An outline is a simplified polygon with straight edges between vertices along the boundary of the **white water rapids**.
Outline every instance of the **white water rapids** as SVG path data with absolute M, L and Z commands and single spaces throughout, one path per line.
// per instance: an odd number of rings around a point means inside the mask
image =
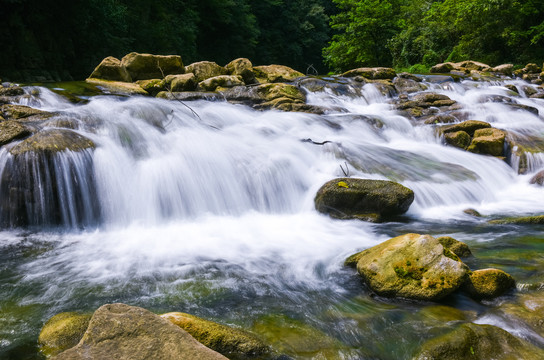
M 334 109 L 325 115 L 253 110 L 248 107 L 221 102 L 193 101 L 187 103 L 199 116 L 177 101 L 140 97 L 94 96 L 85 104 L 74 105 L 46 89 L 24 104 L 60 114 L 54 119 L 69 121 L 78 133 L 92 139 L 97 148 L 82 155 L 68 152 L 58 159 L 59 173 L 70 177 L 69 166 L 82 167 L 81 179 L 93 175 L 97 192 L 87 192 L 99 205 L 99 218 L 80 228 L 75 220 L 91 218 L 94 210 L 70 204 L 73 192 L 84 192 L 82 180 L 66 188 L 64 227 L 21 234 L 18 229 L 0 231 L 0 242 L 6 246 L 30 238 L 47 244 L 44 254 L 18 266 L 18 281 L 34 289 L 19 299 L 22 304 L 48 304 L 50 310 L 43 316 L 83 306 L 83 297 L 97 298 L 89 301 L 92 307 L 102 302 L 125 300 L 140 304 L 166 301 L 207 314 L 226 313 L 236 308 L 226 300 L 225 305 L 210 305 L 209 294 L 194 283 L 208 283 L 212 289 L 228 288 L 250 298 L 268 297 L 297 305 L 312 297 L 307 292 L 324 291 L 334 294 L 345 292 L 336 275 L 343 271 L 343 261 L 348 255 L 389 238 L 385 227 L 358 221 L 336 221 L 315 211 L 313 201 L 316 192 L 327 180 L 344 176 L 341 166 L 348 167 L 351 177 L 394 180 L 414 190 L 416 198 L 406 216 L 407 221 L 429 221 L 443 225 L 459 221 L 476 224 L 485 221 L 463 213 L 468 207 L 490 216 L 537 214 L 544 213 L 544 187 L 528 184 L 531 177 L 544 167 L 544 153 L 529 154 L 529 173 L 518 176 L 516 166 L 494 157 L 475 154 L 445 145 L 432 125 L 417 124 L 402 116 L 371 83 L 362 87 L 362 96 L 336 95 L 329 91 L 308 94 L 309 103 Z M 539 109 L 539 115 L 480 99 L 490 95 L 510 96 L 503 83 L 468 82 L 428 84 L 432 91 L 444 94 L 461 104 L 470 119 L 486 121 L 496 128 L 544 139 L 544 100 L 516 97 L 517 102 Z M 0 174 L 10 155 L 4 146 L 0 151 Z M 442 231 L 434 227 L 428 232 L 439 235 Z M 328 143 L 318 146 L 304 139 Z

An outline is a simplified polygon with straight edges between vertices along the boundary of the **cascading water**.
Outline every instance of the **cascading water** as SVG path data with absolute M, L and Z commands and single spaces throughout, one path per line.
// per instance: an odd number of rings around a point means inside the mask
M 445 146 L 433 125 L 421 125 L 399 114 L 375 85 L 350 83 L 338 91 L 309 92 L 308 103 L 331 108 L 325 115 L 254 110 L 225 102 L 194 101 L 187 103 L 197 115 L 181 102 L 139 97 L 94 96 L 85 104 L 74 105 L 45 88 L 38 88 L 40 94 L 24 99 L 24 104 L 57 113 L 47 124 L 52 128 L 68 126 L 94 143 L 96 147 L 77 153 L 66 151 L 47 159 L 18 158 L 9 151 L 16 143 L 0 148 L 0 216 L 3 223 L 14 227 L 22 217 L 31 226 L 28 231 L 16 227 L 0 232 L 1 261 L 0 357 L 23 353 L 45 320 L 59 311 L 92 310 L 107 302 L 121 301 L 159 311 L 183 311 L 256 330 L 262 325 L 274 326 L 288 318 L 315 329 L 325 341 L 307 349 L 293 347 L 284 351 L 299 359 L 319 356 L 349 359 L 372 358 L 389 359 L 408 358 L 427 335 L 417 335 L 430 327 L 438 334 L 448 328 L 441 322 L 426 322 L 415 316 L 424 306 L 371 299 L 352 272 L 342 266 L 345 257 L 395 235 L 411 231 L 434 234 L 452 234 L 485 253 L 481 244 L 514 236 L 543 236 L 537 231 L 488 226 L 484 220 L 466 215 L 463 210 L 471 207 L 484 215 L 516 215 L 544 213 L 544 188 L 529 184 L 530 177 L 544 167 L 544 153 L 534 152 L 526 157 L 526 173 L 518 175 L 519 160 L 514 153 L 506 161 Z M 381 224 L 333 220 L 315 212 L 312 198 L 324 182 L 343 175 L 346 167 L 352 177 L 395 180 L 414 190 L 416 199 L 402 223 Z M 467 82 L 424 83 L 430 90 L 447 95 L 461 106 L 467 118 L 485 121 L 516 136 L 544 141 L 544 101 L 518 96 L 514 101 L 504 83 Z M 487 313 L 484 306 L 463 298 L 455 300 L 455 307 L 475 312 L 481 321 L 518 329 L 516 323 Z M 517 335 L 543 346 L 544 339 L 524 328 Z M 498 97 L 537 109 L 540 115 L 496 101 Z M 511 272 L 529 282 L 544 281 L 513 266 Z M 495 264 L 497 259 L 484 257 L 483 264 Z

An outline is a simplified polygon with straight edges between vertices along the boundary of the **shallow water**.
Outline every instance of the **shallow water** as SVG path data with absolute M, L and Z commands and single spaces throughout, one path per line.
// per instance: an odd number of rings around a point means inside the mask
M 96 186 L 96 206 L 75 206 L 67 196 L 61 226 L 51 226 L 47 215 L 35 218 L 35 227 L 0 230 L 0 358 L 20 359 L 37 357 L 35 349 L 38 332 L 47 319 L 63 310 L 91 312 L 104 303 L 122 302 L 159 312 L 183 311 L 256 332 L 281 352 L 296 358 L 365 359 L 409 359 L 423 342 L 464 321 L 494 324 L 543 348 L 544 339 L 528 327 L 502 315 L 499 310 L 504 303 L 515 303 L 518 295 L 538 291 L 544 283 L 544 226 L 491 225 L 462 211 L 470 207 L 489 217 L 544 213 L 544 188 L 529 184 L 530 177 L 544 166 L 539 153 L 533 155 L 528 174 L 518 176 L 516 168 L 501 160 L 445 146 L 431 125 L 419 125 L 399 115 L 384 96 L 370 84 L 339 96 L 326 91 L 309 95 L 309 103 L 335 106 L 326 116 L 272 111 L 261 112 L 223 102 L 187 102 L 200 118 L 179 102 L 140 97 L 92 96 L 77 105 L 44 88 L 25 104 L 60 113 L 53 120 L 69 121 L 73 129 L 93 140 L 97 146 L 87 162 L 70 152 L 56 159 L 59 169 L 75 163 L 85 181 L 58 185 L 74 192 L 93 194 Z M 496 267 L 513 274 L 520 292 L 480 304 L 459 293 L 438 304 L 386 299 L 371 295 L 353 271 L 342 266 L 345 258 L 355 252 L 408 232 L 452 236 L 471 245 L 475 257 L 467 261 L 472 269 Z M 383 224 L 334 220 L 315 212 L 312 199 L 322 183 L 342 175 L 346 163 L 352 177 L 395 180 L 414 190 L 416 198 L 407 214 L 396 222 Z M 477 99 L 491 95 L 511 96 L 502 85 L 468 82 L 427 85 L 459 102 L 472 119 L 483 120 L 510 132 L 544 139 L 543 117 Z M 544 115 L 544 100 L 517 97 L 514 101 L 535 107 Z M 11 155 L 0 149 L 0 172 L 4 171 Z M 331 141 L 321 147 L 301 140 L 309 138 L 316 142 Z

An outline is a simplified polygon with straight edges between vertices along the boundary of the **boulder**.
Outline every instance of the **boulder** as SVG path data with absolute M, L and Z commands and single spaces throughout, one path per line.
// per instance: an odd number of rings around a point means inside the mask
M 218 88 L 230 88 L 236 86 L 245 86 L 244 82 L 241 76 L 237 75 L 220 75 L 218 76 L 212 77 L 198 83 L 197 87 L 197 91 L 214 91 Z
M 186 359 L 227 359 L 227 358 L 201 344 L 185 331 L 168 321 L 142 308 L 121 304 L 107 304 L 96 310 L 82 339 L 76 346 L 61 353 L 54 360 L 98 359 L 135 360 L 159 359 L 163 360 Z
M 298 100 L 304 102 L 306 98 L 305 94 L 297 87 L 293 85 L 281 83 L 276 83 L 274 84 L 264 84 L 254 87 L 253 90 L 258 96 L 258 97 L 264 101 L 270 101 L 279 98 L 288 98 L 294 100 L 292 101 Z
M 544 224 L 544 215 L 538 215 L 536 216 L 514 217 L 506 218 L 502 219 L 490 220 L 489 223 L 494 224 Z
M 186 67 L 186 73 L 192 73 L 196 76 L 194 80 L 196 84 L 209 78 L 222 75 L 227 75 L 227 70 L 223 67 L 214 62 L 206 61 L 202 61 L 200 62 L 196 62 L 191 64 Z
M 166 88 L 166 81 L 163 79 L 151 79 L 147 80 L 139 80 L 135 82 L 145 91 L 152 96 L 156 96 L 159 92 L 164 91 Z
M 24 90 L 22 87 L 15 85 L 11 84 L 8 86 L 4 86 L 0 85 L 0 96 L 4 97 L 4 96 L 8 97 L 15 96 L 19 96 L 24 95 Z
M 448 236 L 441 237 L 436 238 L 443 246 L 451 251 L 456 255 L 461 258 L 468 257 L 472 255 L 471 251 L 467 244 Z
M 121 61 L 115 57 L 109 56 L 102 60 L 102 62 L 97 66 L 89 77 L 94 78 L 108 80 L 126 82 L 132 82 L 132 78 L 125 67 L 121 65 Z
M 432 67 L 431 66 L 430 73 L 432 73 L 445 74 L 450 72 L 450 71 L 454 70 L 454 63 L 448 62 L 444 63 L 437 64 Z
M 17 120 L 30 120 L 34 121 L 43 120 L 49 118 L 54 114 L 45 111 L 33 108 L 28 106 L 12 104 L 6 104 L 1 106 L 0 107 L 0 112 L 6 119 Z
M 486 122 L 474 120 L 469 120 L 461 123 L 450 125 L 444 126 L 440 128 L 441 133 L 450 133 L 459 131 L 463 131 L 469 134 L 471 137 L 474 136 L 474 132 L 479 129 L 492 128 L 490 124 Z
M 493 72 L 508 76 L 512 76 L 514 65 L 512 64 L 503 64 L 492 68 L 490 71 Z
M 379 67 L 370 68 L 366 67 L 362 67 L 364 68 L 359 68 L 350 70 L 342 74 L 341 76 L 346 77 L 355 77 L 360 76 L 364 78 L 373 80 L 382 79 L 394 79 L 397 75 L 395 70 L 391 68 Z
M 456 63 L 454 66 L 456 69 L 461 70 L 465 69 L 470 71 L 473 70 L 486 72 L 491 70 L 491 67 L 487 64 L 475 61 L 467 60 L 469 61 L 464 61 Z
M 291 82 L 300 77 L 305 75 L 289 67 L 281 65 L 268 65 L 266 66 L 259 66 L 253 67 L 253 71 L 257 80 L 261 83 Z
M 166 83 L 169 87 L 171 92 L 177 92 L 190 91 L 195 90 L 196 86 L 196 77 L 192 72 L 187 74 L 175 75 L 168 75 L 165 79 Z
M 314 200 L 315 207 L 318 211 L 339 219 L 357 219 L 375 221 L 379 221 L 388 217 L 402 214 L 406 212 L 414 199 L 414 195 L 413 191 L 397 183 L 389 181 L 348 178 L 338 178 L 329 181 L 319 189 Z
M 162 314 L 161 317 L 171 322 L 187 332 L 202 344 L 222 354 L 230 359 L 247 359 L 260 358 L 271 352 L 270 348 L 254 335 L 232 327 L 219 324 L 193 315 L 177 312 Z
M 23 141 L 10 149 L 10 153 L 15 156 L 21 155 L 32 152 L 47 155 L 51 155 L 66 150 L 74 152 L 95 148 L 95 144 L 89 139 L 73 131 L 65 129 L 51 129 L 41 131 Z
M 454 132 L 450 132 L 445 134 L 445 140 L 447 144 L 456 147 L 463 149 L 467 149 L 471 142 L 471 138 L 469 134 L 464 131 L 458 131 Z
M 432 339 L 423 344 L 419 351 L 413 358 L 415 360 L 437 360 L 441 359 L 456 360 L 464 360 L 468 359 L 481 360 L 490 360 L 535 359 L 544 358 L 544 351 L 525 341 L 515 337 L 503 329 L 490 325 L 479 325 L 471 323 L 466 323 L 459 326 L 455 329 L 443 335 Z
M 24 138 L 30 135 L 31 131 L 26 127 L 18 122 L 14 121 L 2 121 L 0 124 L 0 146 L 2 146 L 16 140 Z
M 538 74 L 543 70 L 537 64 L 533 63 L 529 63 L 524 67 L 523 72 L 529 74 Z
M 406 234 L 391 239 L 371 248 L 353 255 L 346 260 L 346 265 L 356 267 L 358 272 L 371 289 L 378 294 L 383 296 L 435 301 L 445 297 L 461 287 L 468 277 L 469 269 L 455 254 L 445 247 L 435 238 L 429 235 L 411 234 Z
M 476 270 L 470 273 L 469 277 L 463 286 L 463 290 L 467 292 L 472 297 L 477 300 L 494 298 L 500 296 L 514 288 L 515 288 L 515 281 L 512 276 L 501 270 L 492 268 L 488 269 Z
M 541 170 L 532 177 L 529 182 L 532 184 L 543 186 L 544 186 L 544 170 Z
M 129 83 L 116 81 L 104 80 L 92 78 L 89 78 L 85 80 L 88 83 L 96 86 L 107 92 L 114 94 L 127 95 L 149 95 L 141 86 L 136 83 Z
M 250 60 L 246 58 L 239 58 L 232 61 L 225 66 L 226 69 L 229 75 L 238 75 L 242 77 L 245 84 L 255 84 L 256 82 L 255 74 L 253 71 L 253 66 Z
M 483 129 L 479 129 L 474 132 L 474 136 L 467 150 L 479 154 L 483 154 L 495 156 L 502 156 L 504 153 L 504 147 L 506 135 L 504 131 L 498 129 L 492 128 L 485 128 Z
M 393 79 L 393 84 L 397 92 L 402 94 L 403 93 L 405 94 L 418 92 L 423 91 L 427 89 L 426 85 L 422 84 L 420 79 L 416 80 L 410 78 L 400 77 L 400 76 Z
M 121 61 L 121 65 L 126 68 L 133 81 L 153 79 L 162 79 L 166 76 L 172 74 L 183 74 L 185 71 L 181 57 L 176 55 L 162 55 L 142 54 L 133 52 L 124 56 Z
M 54 356 L 77 345 L 83 336 L 88 326 L 91 316 L 90 314 L 81 314 L 73 312 L 65 312 L 56 315 L 49 319 L 43 327 L 39 335 L 38 342 L 40 353 L 47 358 Z

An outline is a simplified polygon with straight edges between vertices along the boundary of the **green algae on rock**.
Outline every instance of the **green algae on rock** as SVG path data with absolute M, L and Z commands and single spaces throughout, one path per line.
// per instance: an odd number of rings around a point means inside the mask
M 93 141 L 73 131 L 64 129 L 50 129 L 41 131 L 23 141 L 10 149 L 10 153 L 16 156 L 31 152 L 34 153 L 49 154 L 53 154 L 64 150 L 75 151 L 75 152 L 95 148 L 95 145 Z
M 476 270 L 470 273 L 468 279 L 463 286 L 463 290 L 467 292 L 471 297 L 478 300 L 483 299 L 489 299 L 497 297 L 515 288 L 515 281 L 512 276 L 499 269 L 483 269 L 479 270 Z
M 47 358 L 54 356 L 78 344 L 87 328 L 92 314 L 82 314 L 74 312 L 66 312 L 55 315 L 46 322 L 41 331 L 38 339 L 38 343 L 40 348 L 40 353 Z
M 460 258 L 467 257 L 472 255 L 471 251 L 467 244 L 466 244 L 451 237 L 447 236 L 444 236 L 436 238 L 444 247 L 448 249 Z

